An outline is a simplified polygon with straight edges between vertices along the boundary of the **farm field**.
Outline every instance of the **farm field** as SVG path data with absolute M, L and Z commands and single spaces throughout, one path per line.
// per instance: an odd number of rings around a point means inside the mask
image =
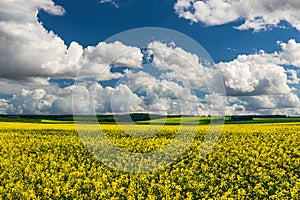
M 202 125 L 209 124 L 211 119 L 217 119 L 214 117 L 199 117 L 185 116 L 181 117 L 167 116 L 162 116 L 156 115 L 151 117 L 147 114 L 134 113 L 136 114 L 126 115 L 115 115 L 117 116 L 109 115 L 104 115 L 96 116 L 100 124 L 116 124 L 115 119 L 119 123 L 130 124 L 128 123 L 145 125 L 149 124 L 156 125 L 183 125 L 195 125 L 197 124 Z M 62 124 L 85 123 L 89 123 L 95 120 L 95 116 L 87 117 L 89 116 L 76 117 L 76 120 L 74 122 L 73 116 L 48 116 L 0 116 L 0 122 L 13 122 L 30 123 L 53 124 Z M 249 124 L 272 123 L 283 123 L 300 122 L 300 117 L 255 117 L 251 120 L 232 120 L 229 116 L 224 118 L 224 124 Z M 132 122 L 127 121 L 128 119 Z
M 300 123 L 236 124 L 230 124 L 224 125 L 223 131 L 213 150 L 203 158 L 199 157 L 200 148 L 208 127 L 207 125 L 198 126 L 198 131 L 191 145 L 183 155 L 173 163 L 158 170 L 147 173 L 128 173 L 110 168 L 98 160 L 86 149 L 73 124 L 44 124 L 30 123 L 0 122 L 0 198 L 7 199 L 146 199 L 229 199 L 300 199 Z M 117 125 L 108 124 L 100 126 L 104 132 L 113 144 L 127 151 L 143 153 L 160 149 L 174 139 L 174 134 L 179 127 L 170 125 L 164 127 L 152 125 L 149 131 L 159 130 L 157 134 L 147 138 L 138 138 L 127 134 L 120 130 Z M 137 134 L 144 132 L 150 126 L 144 125 L 124 125 L 124 127 L 133 131 Z M 182 126 L 182 129 L 188 131 L 189 127 Z

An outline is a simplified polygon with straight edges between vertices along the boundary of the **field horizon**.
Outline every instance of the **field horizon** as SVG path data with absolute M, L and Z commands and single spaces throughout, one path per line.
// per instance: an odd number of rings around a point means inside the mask
M 75 116 L 71 115 L 0 115 L 0 122 L 13 122 L 36 123 L 48 123 L 52 124 L 75 123 L 96 123 L 96 119 L 100 124 L 114 124 L 118 123 L 127 124 L 125 123 L 132 124 L 130 123 L 139 124 L 154 124 L 177 125 L 182 125 L 186 124 L 197 125 L 204 125 L 208 124 L 213 120 L 220 118 L 224 119 L 224 124 L 245 124 L 252 123 L 250 124 L 265 123 L 281 123 L 296 122 L 300 122 L 300 116 L 274 115 L 237 115 L 221 117 L 217 116 L 204 116 L 172 115 L 161 115 L 145 113 L 132 113 L 128 114 L 122 114 L 112 115 L 112 114 L 92 116 L 88 115 Z

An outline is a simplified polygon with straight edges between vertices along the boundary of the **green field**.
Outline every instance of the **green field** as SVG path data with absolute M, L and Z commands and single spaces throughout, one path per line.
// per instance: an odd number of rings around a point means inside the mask
M 122 117 L 115 115 L 117 123 L 126 124 L 133 124 L 131 123 L 140 124 L 151 124 L 156 125 L 154 124 L 177 125 L 205 125 L 210 123 L 211 117 L 165 117 L 161 116 L 161 117 L 156 116 L 156 118 L 152 120 L 140 120 L 132 122 L 122 121 Z M 34 116 L 36 117 L 26 116 L 12 117 L 0 116 L 0 122 L 11 122 L 34 123 L 57 124 L 65 124 L 74 123 L 73 116 Z M 300 117 L 271 118 L 253 118 L 253 120 L 232 120 L 231 117 L 224 117 L 224 124 L 248 124 L 271 123 L 283 123 L 296 122 L 300 122 Z M 116 123 L 113 116 L 98 116 L 97 119 L 100 124 L 114 124 Z M 96 117 L 81 117 L 76 117 L 76 123 L 88 123 L 95 122 Z
M 162 124 L 171 125 L 188 124 L 196 125 L 199 124 L 209 124 L 210 120 L 210 118 L 208 117 L 181 117 L 171 117 L 167 118 L 163 118 L 151 120 L 138 122 L 136 123 L 140 124 Z

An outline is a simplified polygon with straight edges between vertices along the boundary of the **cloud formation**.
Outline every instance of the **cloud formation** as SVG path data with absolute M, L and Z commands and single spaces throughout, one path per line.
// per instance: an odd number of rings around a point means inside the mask
M 222 90 L 223 84 L 218 76 L 216 69 L 213 69 L 213 64 L 209 65 L 205 67 L 207 60 L 201 60 L 197 55 L 184 50 L 182 48 L 170 45 L 158 41 L 152 42 L 148 45 L 149 53 L 154 57 L 153 61 L 153 65 L 159 70 L 163 70 L 168 71 L 161 76 L 170 81 L 174 81 L 174 80 L 182 82 L 182 84 L 189 88 L 198 90 L 203 91 L 209 91 L 214 92 L 225 93 Z
M 240 55 L 234 60 L 227 62 L 221 62 L 209 67 L 197 55 L 187 51 L 175 44 L 166 44 L 160 41 L 151 41 L 146 50 L 133 46 L 129 46 L 118 41 L 111 43 L 101 42 L 95 46 L 83 47 L 78 42 L 72 42 L 68 47 L 61 38 L 53 32 L 46 30 L 37 18 L 38 11 L 42 9 L 53 15 L 63 15 L 66 11 L 51 0 L 39 1 L 19 1 L 18 3 L 5 0 L 0 2 L 0 96 L 0 113 L 21 114 L 73 114 L 72 100 L 76 100 L 74 108 L 80 114 L 103 113 L 150 112 L 165 114 L 182 114 L 199 115 L 218 114 L 211 111 L 222 111 L 224 95 L 222 90 L 224 85 L 228 98 L 226 114 L 265 113 L 300 113 L 298 91 L 293 85 L 299 84 L 300 50 L 300 43 L 293 39 L 285 42 L 279 40 L 278 44 L 281 49 L 277 52 L 269 53 L 262 51 L 256 54 Z M 210 0 L 204 1 L 178 0 L 175 9 L 180 16 L 195 22 L 202 22 L 208 25 L 215 25 L 228 23 L 242 18 L 247 21 L 238 28 L 259 30 L 278 25 L 281 20 L 286 20 L 299 29 L 292 16 L 298 19 L 298 14 L 292 11 L 298 7 L 297 1 L 273 2 L 271 6 L 264 1 L 252 1 L 252 3 L 241 0 L 237 1 Z M 50 81 L 54 79 L 73 79 L 77 78 L 78 83 L 74 85 L 63 87 Z M 153 71 L 144 68 L 143 62 L 146 57 L 151 58 Z M 112 86 L 102 86 L 100 81 L 107 81 L 115 79 L 118 83 Z M 126 65 L 126 70 L 112 70 Z M 221 73 L 224 82 L 219 82 L 220 78 Z
M 222 75 L 225 84 L 227 95 L 231 96 L 246 96 L 265 95 L 269 95 L 286 94 L 291 92 L 291 89 L 288 84 L 288 78 L 285 69 L 279 65 L 282 61 L 278 57 L 277 53 L 271 55 L 263 52 L 258 53 L 260 54 L 248 55 L 242 55 L 238 56 L 235 60 L 228 62 L 221 62 L 217 64 L 218 68 Z
M 195 22 L 200 22 L 206 25 L 211 26 L 226 24 L 240 20 L 244 20 L 244 23 L 236 28 L 242 30 L 252 29 L 255 31 L 265 30 L 279 25 L 284 20 L 300 31 L 300 16 L 299 12 L 300 6 L 300 2 L 296 0 L 288 0 L 284 1 L 278 0 L 273 1 L 265 0 L 254 0 L 250 1 L 246 0 L 208 0 L 204 1 L 200 0 L 177 0 L 174 8 L 179 17 Z
M 286 64 L 295 66 L 300 68 L 300 43 L 297 43 L 293 38 L 286 43 L 282 42 L 278 42 L 278 43 L 282 49 L 282 51 L 281 55 L 284 60 L 285 58 Z
M 31 22 L 36 21 L 36 16 L 39 10 L 43 10 L 53 15 L 62 15 L 66 12 L 64 8 L 55 4 L 52 0 L 46 0 L 42 1 L 32 0 L 28 1 L 24 0 L 13 1 L 9 0 L 2 0 L 0 3 L 0 17 L 1 21 L 5 21 L 26 22 Z
M 109 63 L 114 54 L 116 46 L 123 51 L 128 52 L 116 58 L 115 64 L 131 63 L 131 67 L 127 68 L 123 73 L 114 73 L 119 80 L 115 86 L 104 87 L 97 82 L 79 82 L 78 85 L 61 88 L 57 85 L 49 85 L 33 87 L 29 82 L 26 90 L 22 88 L 22 83 L 2 81 L 1 85 L 16 89 L 12 98 L 0 101 L 2 112 L 20 114 L 72 114 L 72 94 L 76 102 L 76 112 L 81 114 L 102 113 L 151 112 L 163 114 L 177 114 L 181 112 L 192 115 L 205 115 L 212 114 L 211 106 L 215 111 L 222 110 L 224 94 L 220 93 L 216 83 L 218 72 L 221 72 L 228 99 L 226 114 L 265 113 L 273 112 L 281 113 L 289 109 L 298 113 L 299 105 L 299 98 L 297 94 L 297 90 L 290 85 L 299 83 L 298 72 L 294 69 L 286 69 L 282 66 L 295 61 L 294 57 L 289 55 L 295 53 L 289 50 L 291 44 L 297 48 L 298 44 L 291 40 L 286 43 L 280 42 L 281 51 L 272 53 L 266 53 L 262 51 L 256 54 L 248 55 L 241 55 L 229 62 L 221 62 L 212 67 L 205 67 L 201 62 L 198 56 L 175 46 L 170 46 L 159 41 L 151 42 L 148 46 L 147 56 L 153 56 L 153 67 L 159 70 L 156 75 L 143 71 L 143 67 L 139 47 L 128 47 L 119 42 L 110 44 L 102 43 L 95 47 L 90 47 L 84 50 L 82 63 L 93 63 L 89 60 L 95 60 L 101 63 Z M 108 52 L 112 57 L 105 61 L 103 55 Z M 202 92 L 205 96 L 198 96 L 193 92 L 194 90 Z M 99 79 L 91 73 L 95 80 L 107 80 L 103 78 Z M 130 63 L 128 58 L 134 58 Z M 83 72 L 86 76 L 89 72 Z M 5 89 L 1 92 L 5 94 Z
M 0 78 L 15 80 L 25 80 L 26 82 L 30 80 L 44 78 L 45 81 L 48 77 L 57 78 L 75 78 L 80 68 L 82 70 L 81 75 L 86 77 L 97 76 L 101 79 L 100 75 L 102 74 L 103 79 L 108 80 L 114 78 L 120 77 L 120 74 L 114 74 L 110 72 L 110 64 L 117 66 L 121 64 L 133 67 L 140 67 L 142 60 L 142 55 L 139 49 L 133 47 L 129 47 L 119 42 L 108 44 L 102 42 L 95 46 L 84 48 L 76 42 L 72 42 L 69 46 L 65 45 L 63 40 L 52 31 L 46 30 L 38 20 L 37 15 L 38 11 L 42 9 L 53 15 L 62 15 L 66 12 L 62 7 L 55 5 L 53 1 L 49 0 L 43 1 L 24 1 L 13 2 L 5 0 L 0 2 L 0 72 Z M 117 57 L 125 53 L 121 60 Z

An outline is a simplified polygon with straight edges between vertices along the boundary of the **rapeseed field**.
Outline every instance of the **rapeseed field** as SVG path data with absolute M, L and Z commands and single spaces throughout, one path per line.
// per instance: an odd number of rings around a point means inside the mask
M 0 199 L 167 199 L 259 199 L 300 199 L 300 123 L 225 125 L 219 139 L 211 152 L 204 157 L 198 155 L 208 127 L 204 125 L 199 127 L 192 143 L 182 155 L 174 162 L 157 170 L 145 173 L 129 173 L 111 168 L 98 160 L 86 147 L 79 136 L 73 124 L 53 124 L 8 123 L 2 122 L 0 126 Z M 136 135 L 128 135 L 115 125 L 101 125 L 104 132 L 113 144 L 127 151 L 144 153 L 158 150 L 172 141 L 178 126 L 166 126 L 162 128 L 155 134 L 150 133 L 155 130 L 155 126 L 148 128 L 140 124 L 138 128 L 126 127 Z M 180 127 L 185 130 L 190 127 Z M 144 137 L 137 137 L 140 133 Z

